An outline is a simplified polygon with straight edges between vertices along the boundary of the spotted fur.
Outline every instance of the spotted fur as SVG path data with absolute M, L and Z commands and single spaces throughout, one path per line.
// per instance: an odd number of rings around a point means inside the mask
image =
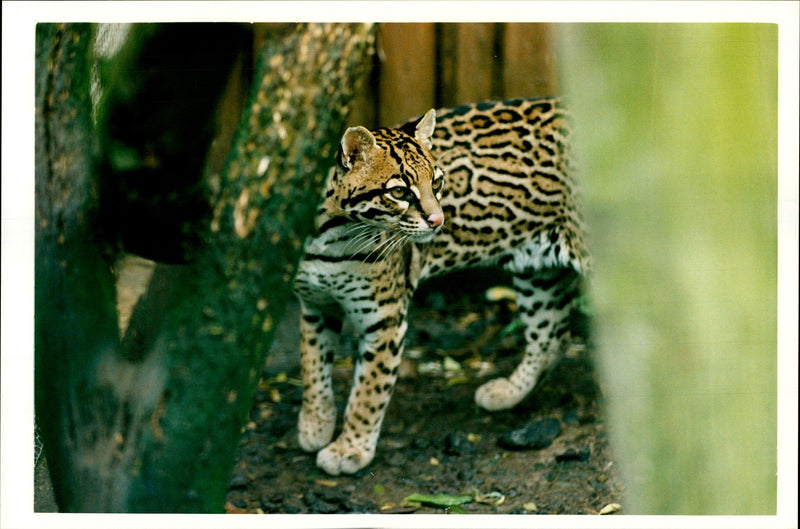
M 304 390 L 299 422 L 299 443 L 305 451 L 318 451 L 317 465 L 330 474 L 355 473 L 373 460 L 383 417 L 395 384 L 407 327 L 407 309 L 413 292 L 422 279 L 466 267 L 495 265 L 512 272 L 521 319 L 525 325 L 526 348 L 521 362 L 509 378 L 498 378 L 482 385 L 475 394 L 476 403 L 489 411 L 509 408 L 520 402 L 533 388 L 543 370 L 554 363 L 568 334 L 568 316 L 588 261 L 572 181 L 569 132 L 565 109 L 557 98 L 483 103 L 433 111 L 396 129 L 349 128 L 343 136 L 335 170 L 331 174 L 314 235 L 309 239 L 294 287 L 301 301 L 301 360 Z M 332 443 L 337 418 L 330 372 L 343 320 L 348 319 L 360 337 L 359 353 L 341 433 Z

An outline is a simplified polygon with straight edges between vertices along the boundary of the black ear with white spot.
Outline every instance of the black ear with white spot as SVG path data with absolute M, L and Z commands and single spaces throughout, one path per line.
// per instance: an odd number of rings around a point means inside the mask
M 352 169 L 356 163 L 366 161 L 369 154 L 376 145 L 376 141 L 372 133 L 363 126 L 349 127 L 343 135 L 341 142 L 342 155 L 341 160 L 343 166 L 348 169 Z
M 430 150 L 432 147 L 431 138 L 433 134 L 436 122 L 436 114 L 434 109 L 430 109 L 419 121 L 415 130 L 415 138 L 422 143 Z

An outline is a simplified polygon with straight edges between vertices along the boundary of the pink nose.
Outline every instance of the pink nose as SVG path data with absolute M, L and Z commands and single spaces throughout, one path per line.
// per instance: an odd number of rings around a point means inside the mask
M 427 222 L 428 222 L 430 226 L 434 228 L 442 225 L 444 221 L 444 215 L 438 211 L 437 213 L 433 213 L 427 218 Z

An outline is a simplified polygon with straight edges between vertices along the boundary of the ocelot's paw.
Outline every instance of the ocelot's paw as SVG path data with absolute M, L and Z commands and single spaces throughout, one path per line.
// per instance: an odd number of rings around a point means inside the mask
M 317 456 L 317 466 L 329 474 L 333 475 L 346 474 L 352 474 L 365 467 L 371 462 L 375 454 L 375 449 L 370 450 L 366 448 L 354 446 L 351 443 L 344 441 L 341 437 L 319 452 Z
M 298 423 L 298 440 L 301 448 L 305 451 L 311 452 L 316 451 L 328 445 L 333 438 L 336 420 L 336 409 L 332 402 L 329 406 L 320 405 L 313 409 L 307 409 L 310 407 L 304 406 L 301 410 Z
M 478 405 L 489 411 L 494 411 L 508 409 L 519 403 L 525 396 L 526 392 L 520 388 L 510 383 L 509 379 L 503 378 L 497 378 L 486 383 L 479 387 L 475 394 L 475 400 Z

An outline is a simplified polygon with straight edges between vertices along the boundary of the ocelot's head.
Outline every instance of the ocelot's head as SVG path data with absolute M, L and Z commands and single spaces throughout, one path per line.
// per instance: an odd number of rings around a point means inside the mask
M 398 232 L 418 242 L 430 240 L 444 225 L 445 219 L 439 202 L 444 185 L 444 175 L 431 153 L 431 138 L 435 125 L 435 110 L 430 110 L 416 124 L 409 127 L 410 134 L 402 130 L 383 128 L 372 131 L 360 126 L 348 128 L 342 138 L 337 160 L 337 168 L 328 187 L 326 200 L 337 211 L 355 220 L 393 232 Z

